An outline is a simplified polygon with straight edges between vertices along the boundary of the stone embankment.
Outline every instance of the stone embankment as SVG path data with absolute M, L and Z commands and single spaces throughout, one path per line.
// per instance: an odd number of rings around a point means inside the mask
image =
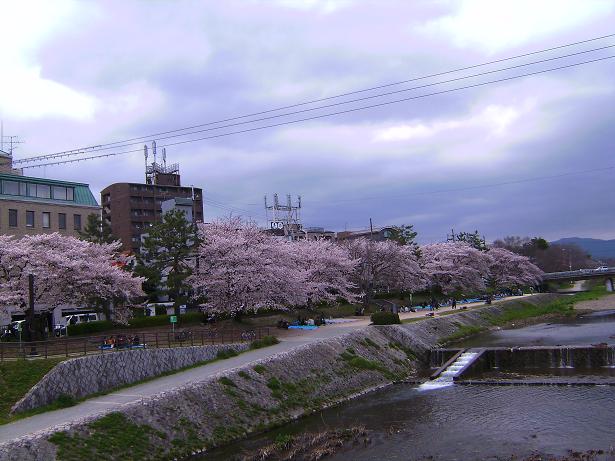
M 109 352 L 99 355 L 80 357 L 61 362 L 51 370 L 19 401 L 11 408 L 14 414 L 51 404 L 61 396 L 69 396 L 75 399 L 80 399 L 96 393 L 107 391 L 203 362 L 215 359 L 219 351 L 231 349 L 239 353 L 249 348 L 248 343 L 211 345 L 164 349 L 149 349 L 114 352 Z
M 500 315 L 517 301 L 477 309 L 404 325 L 368 327 L 337 337 L 297 348 L 193 384 L 156 395 L 137 404 L 126 405 L 120 411 L 77 422 L 54 431 L 33 434 L 0 447 L 0 461 L 121 459 L 164 460 L 179 458 L 282 424 L 306 414 L 401 380 L 412 379 L 429 358 L 429 350 L 466 326 L 491 326 L 489 319 Z M 559 296 L 546 294 L 522 300 L 527 303 L 545 305 Z

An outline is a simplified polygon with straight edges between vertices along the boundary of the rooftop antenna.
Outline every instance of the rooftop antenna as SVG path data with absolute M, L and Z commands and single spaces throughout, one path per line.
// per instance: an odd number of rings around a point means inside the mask
M 163 162 L 165 169 L 166 167 L 166 149 L 164 146 L 162 149 Z
M 154 165 L 157 161 L 157 155 L 156 144 L 156 140 L 152 141 L 152 150 L 154 161 Z
M 148 176 L 147 176 L 148 158 L 148 146 L 146 145 L 144 145 L 144 152 L 145 162 L 146 180 L 146 184 L 147 182 Z

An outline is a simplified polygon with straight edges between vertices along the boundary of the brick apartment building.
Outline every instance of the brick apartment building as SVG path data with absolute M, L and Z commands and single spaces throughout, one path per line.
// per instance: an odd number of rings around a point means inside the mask
M 85 224 L 89 214 L 100 214 L 100 208 L 90 189 L 88 184 L 23 176 L 20 170 L 12 169 L 12 159 L 10 155 L 0 150 L 0 234 L 13 235 L 20 237 L 27 235 L 56 232 L 77 237 Z
M 162 219 L 163 207 L 165 212 L 172 208 L 188 210 L 186 216 L 189 221 L 203 222 L 203 211 L 202 188 L 181 187 L 179 168 L 176 164 L 168 167 L 154 163 L 148 166 L 146 177 L 146 183 L 114 183 L 101 191 L 102 217 L 110 224 L 113 234 L 121 240 L 125 249 L 138 253 L 141 245 L 141 236 L 147 233 L 150 226 Z

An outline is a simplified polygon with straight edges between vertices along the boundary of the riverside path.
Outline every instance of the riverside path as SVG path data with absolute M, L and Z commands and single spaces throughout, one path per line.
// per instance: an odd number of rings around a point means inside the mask
M 205 380 L 219 373 L 264 359 L 279 353 L 289 351 L 297 347 L 341 335 L 367 326 L 370 322 L 368 317 L 349 317 L 343 322 L 329 325 L 315 330 L 289 330 L 287 334 L 282 335 L 280 343 L 269 347 L 247 351 L 235 357 L 200 366 L 129 387 L 101 396 L 91 398 L 71 407 L 38 414 L 0 426 L 0 445 L 23 436 L 68 424 L 89 417 L 114 411 L 124 405 L 141 401 L 162 392 Z M 400 313 L 401 319 L 418 318 L 425 318 L 425 312 Z M 440 313 L 450 311 L 450 306 L 437 311 L 436 316 Z M 482 302 L 465 305 L 471 307 L 483 306 Z M 458 308 L 459 313 L 464 311 Z

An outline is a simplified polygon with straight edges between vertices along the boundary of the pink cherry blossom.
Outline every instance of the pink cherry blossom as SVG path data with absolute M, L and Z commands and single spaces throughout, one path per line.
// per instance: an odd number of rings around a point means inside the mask
M 27 236 L 19 239 L 12 236 L 0 236 L 0 306 L 15 306 L 23 310 L 28 306 L 28 275 L 33 274 L 35 283 L 35 305 L 38 310 L 51 309 L 62 304 L 68 304 L 80 306 L 86 305 L 94 300 L 126 300 L 143 295 L 141 288 L 142 280 L 121 269 L 117 263 L 120 243 L 102 244 L 88 242 L 55 233 Z
M 440 291 L 444 294 L 479 292 L 485 290 L 485 281 L 488 276 L 491 260 L 487 252 L 480 251 L 465 243 L 459 242 L 448 242 L 425 245 L 420 248 L 421 258 L 421 264 L 426 275 L 430 289 Z
M 361 238 L 343 243 L 349 252 L 352 259 L 358 260 L 357 268 L 354 274 L 355 283 L 361 288 L 362 292 L 371 297 L 371 291 L 377 288 L 398 290 L 417 291 L 425 287 L 425 279 L 423 271 L 420 266 L 413 247 L 399 244 L 390 240 L 380 241 L 374 241 Z
M 531 286 L 540 283 L 543 273 L 539 268 L 530 262 L 529 258 L 523 256 L 502 248 L 492 248 L 487 252 L 491 259 L 489 266 L 489 284 L 494 288 L 514 288 L 524 286 Z

